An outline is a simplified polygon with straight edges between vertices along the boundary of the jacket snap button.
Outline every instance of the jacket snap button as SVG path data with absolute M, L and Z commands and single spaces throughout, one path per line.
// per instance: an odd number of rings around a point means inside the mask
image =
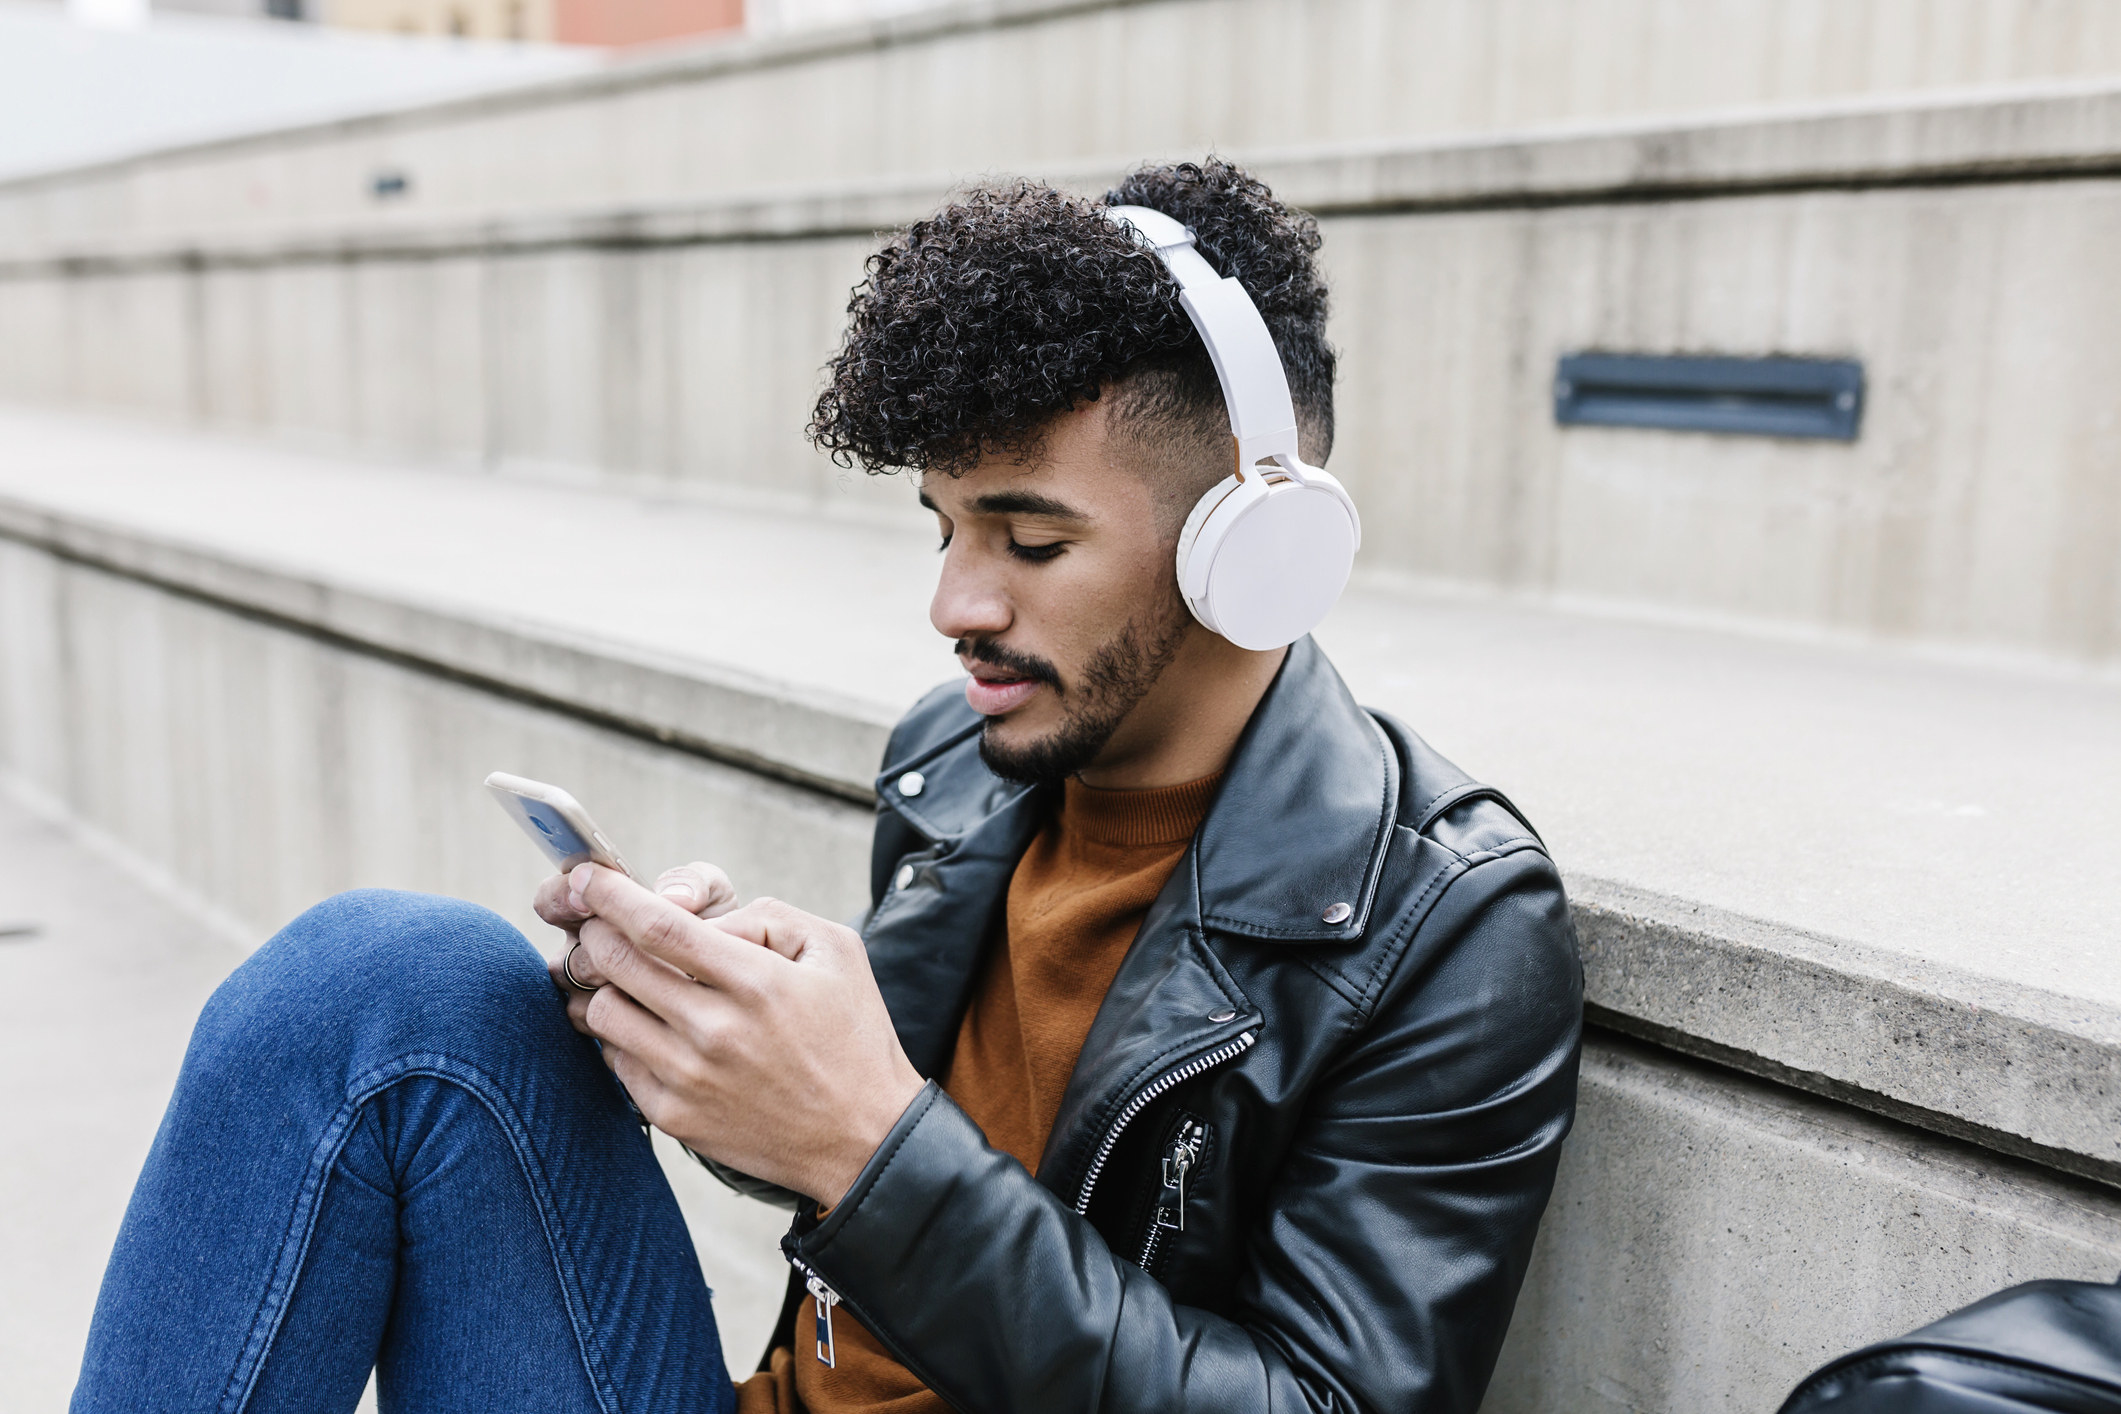
M 1228 1009 L 1222 1009 L 1209 1014 L 1207 1018 L 1211 1023 L 1221 1024 L 1235 1019 L 1237 1011 Z
M 1352 907 L 1346 902 L 1336 902 L 1326 909 L 1322 916 L 1323 921 L 1328 924 L 1337 925 L 1346 922 L 1352 915 Z
M 897 788 L 902 796 L 910 798 L 919 796 L 925 788 L 925 777 L 920 771 L 908 771 L 898 779 Z
M 914 881 L 916 871 L 913 865 L 908 864 L 902 866 L 897 872 L 895 879 L 895 885 L 897 889 L 904 890 Z

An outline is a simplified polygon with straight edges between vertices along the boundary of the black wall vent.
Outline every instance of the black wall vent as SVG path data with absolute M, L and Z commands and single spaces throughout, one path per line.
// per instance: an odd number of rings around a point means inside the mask
M 1786 437 L 1855 440 L 1862 408 L 1864 379 L 1859 361 L 1776 357 L 1673 356 L 1586 352 L 1560 358 L 1554 388 L 1556 422 Z

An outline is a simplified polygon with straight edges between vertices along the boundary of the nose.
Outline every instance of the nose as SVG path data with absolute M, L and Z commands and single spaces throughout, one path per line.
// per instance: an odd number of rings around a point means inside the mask
M 944 552 L 942 569 L 931 604 L 930 623 L 944 636 L 953 640 L 970 636 L 999 634 L 1009 628 L 1013 615 L 997 574 L 982 568 L 964 547 L 962 536 Z

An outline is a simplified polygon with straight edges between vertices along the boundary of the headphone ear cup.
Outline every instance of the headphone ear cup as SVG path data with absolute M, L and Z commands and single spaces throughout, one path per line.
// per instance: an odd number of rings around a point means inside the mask
M 1201 623 L 1238 646 L 1255 651 L 1283 647 L 1309 633 L 1335 604 L 1349 577 L 1360 533 L 1349 501 L 1337 482 L 1319 473 L 1312 484 L 1256 476 L 1195 508 L 1197 522 L 1181 563 L 1181 588 L 1190 609 Z
M 1195 618 L 1211 631 L 1220 632 L 1198 597 L 1205 589 L 1207 563 L 1189 568 L 1203 528 L 1215 511 L 1241 487 L 1240 479 L 1233 474 L 1214 485 L 1200 497 L 1190 512 L 1178 539 L 1175 556 L 1175 570 L 1182 597 Z

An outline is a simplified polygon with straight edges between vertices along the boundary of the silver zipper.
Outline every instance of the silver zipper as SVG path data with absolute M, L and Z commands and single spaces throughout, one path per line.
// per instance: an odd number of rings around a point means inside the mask
M 805 1289 L 814 1301 L 817 1334 L 815 1352 L 817 1360 L 829 1368 L 836 1368 L 836 1354 L 832 1326 L 832 1309 L 841 1302 L 841 1297 L 807 1264 L 790 1254 L 789 1261 L 805 1278 Z
M 1176 1203 L 1169 1208 L 1173 1219 L 1171 1225 L 1183 1232 L 1187 1181 L 1193 1167 L 1198 1163 L 1206 1129 L 1203 1124 L 1188 1118 L 1183 1123 L 1180 1131 L 1162 1160 L 1162 1187 L 1176 1191 Z M 1166 1210 L 1159 1204 L 1159 1212 Z
M 1241 1054 L 1255 1043 L 1257 1031 L 1246 1031 L 1222 1046 L 1164 1075 L 1134 1096 L 1120 1113 L 1104 1137 L 1084 1178 L 1075 1207 L 1079 1215 L 1086 1214 L 1093 1189 L 1125 1128 L 1150 1102 L 1173 1087 Z
M 1173 1201 L 1165 1202 L 1161 1193 L 1153 1211 L 1137 1265 L 1150 1271 L 1167 1230 L 1184 1231 L 1188 1177 L 1199 1161 L 1207 1132 L 1204 1124 L 1189 1117 L 1184 1120 L 1162 1158 L 1162 1191 L 1176 1194 Z
M 1165 1229 L 1160 1224 L 1152 1222 L 1137 1263 L 1144 1271 L 1153 1273 L 1152 1265 L 1162 1244 L 1162 1235 Z

